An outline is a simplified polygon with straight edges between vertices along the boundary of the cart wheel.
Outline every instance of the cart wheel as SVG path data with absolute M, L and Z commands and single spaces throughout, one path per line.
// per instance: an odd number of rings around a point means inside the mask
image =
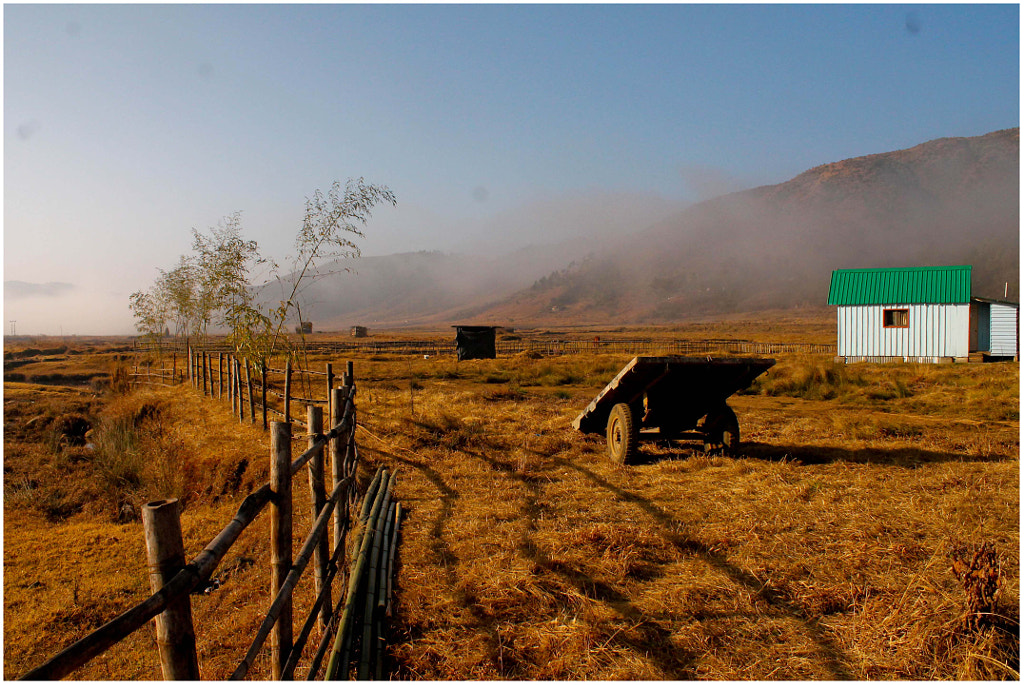
M 724 454 L 731 455 L 736 454 L 740 439 L 740 435 L 738 421 L 734 412 L 727 404 L 708 413 L 703 425 L 704 439 L 704 448 L 706 452 L 716 452 L 720 451 Z
M 607 438 L 609 455 L 614 462 L 621 464 L 627 464 L 631 462 L 636 454 L 639 436 L 639 429 L 633 408 L 625 403 L 619 403 L 612 408 L 607 425 Z

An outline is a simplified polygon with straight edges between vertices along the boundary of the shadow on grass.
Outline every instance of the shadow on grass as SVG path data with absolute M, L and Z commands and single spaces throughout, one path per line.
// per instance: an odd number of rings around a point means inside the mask
M 743 441 L 739 448 L 738 458 L 744 457 L 772 461 L 790 460 L 809 465 L 827 464 L 839 462 L 886 465 L 908 468 L 915 468 L 922 465 L 954 462 L 993 463 L 1015 459 L 1019 456 L 1014 453 L 969 454 L 904 446 L 888 448 L 859 448 L 855 449 L 820 445 L 798 445 Z M 672 441 L 657 437 L 642 438 L 640 448 L 630 465 L 636 466 L 649 465 L 663 461 L 685 459 L 698 454 L 703 454 L 703 446 L 698 434 L 683 434 L 679 439 Z M 660 449 L 654 452 L 650 445 L 657 445 Z
M 553 559 L 533 541 L 531 534 L 537 532 L 537 522 L 545 508 L 542 504 L 543 495 L 537 479 L 519 472 L 513 463 L 475 451 L 461 450 L 462 453 L 484 462 L 492 469 L 519 482 L 528 492 L 523 508 L 527 521 L 518 549 L 521 554 L 535 564 L 538 573 L 554 575 L 571 586 L 581 595 L 603 603 L 624 618 L 633 622 L 633 632 L 639 633 L 639 637 L 633 637 L 619 630 L 607 642 L 624 647 L 657 663 L 663 672 L 677 679 L 693 679 L 695 655 L 675 645 L 671 639 L 671 632 L 645 615 L 632 604 L 629 597 L 610 584 L 594 578 L 579 565 Z M 507 678 L 524 677 L 502 663 L 501 676 Z M 554 458 L 555 463 L 562 463 L 562 459 Z
M 770 605 L 786 613 L 801 623 L 807 633 L 819 648 L 819 654 L 824 666 L 835 680 L 848 680 L 852 678 L 844 663 L 849 659 L 840 648 L 828 637 L 814 616 L 808 616 L 802 608 L 789 602 L 782 593 L 766 586 L 751 573 L 729 562 L 725 555 L 680 532 L 685 526 L 671 514 L 644 497 L 620 487 L 586 467 L 572 460 L 556 457 L 554 461 L 563 467 L 577 471 L 597 486 L 609 492 L 621 501 L 634 504 L 646 513 L 661 526 L 663 536 L 681 552 L 699 557 L 708 564 L 724 573 L 734 582 L 744 587 Z
M 584 567 L 551 558 L 533 539 L 543 508 L 543 494 L 537 480 L 518 471 L 514 463 L 482 452 L 463 448 L 460 453 L 484 463 L 505 477 L 519 482 L 526 491 L 522 510 L 526 523 L 517 547 L 521 554 L 535 564 L 539 573 L 559 578 L 582 595 L 601 602 L 632 623 L 633 630 L 616 632 L 608 642 L 627 648 L 657 664 L 666 675 L 678 679 L 693 679 L 697 655 L 674 644 L 669 630 L 652 617 L 645 616 L 620 589 L 589 574 Z M 848 658 L 830 639 L 815 619 L 790 602 L 779 592 L 767 587 L 752 574 L 729 562 L 724 555 L 679 532 L 684 527 L 671 514 L 644 497 L 620 487 L 586 467 L 570 459 L 544 454 L 555 464 L 578 472 L 622 502 L 637 506 L 659 524 L 666 540 L 683 553 L 699 557 L 773 607 L 784 612 L 799 621 L 816 645 L 823 665 L 833 679 L 844 680 L 852 678 L 844 664 Z M 389 450 L 370 450 L 419 470 L 439 490 L 441 506 L 430 532 L 430 547 L 436 561 L 446 568 L 446 581 L 452 589 L 459 588 L 458 567 L 463 561 L 451 553 L 443 539 L 445 524 L 452 515 L 453 502 L 458 496 L 437 471 L 423 462 L 398 455 Z M 501 618 L 489 615 L 476 605 L 475 597 L 458 592 L 458 602 L 471 612 L 478 631 L 486 636 L 490 661 L 502 678 L 522 677 L 517 663 L 499 657 L 500 641 L 497 628 Z

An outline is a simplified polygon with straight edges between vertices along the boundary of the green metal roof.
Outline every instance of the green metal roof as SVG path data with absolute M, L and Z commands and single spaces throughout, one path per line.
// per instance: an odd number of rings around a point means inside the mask
M 833 270 L 828 305 L 911 304 L 934 303 L 968 303 L 971 295 L 971 266 L 949 266 L 879 269 L 843 269 Z

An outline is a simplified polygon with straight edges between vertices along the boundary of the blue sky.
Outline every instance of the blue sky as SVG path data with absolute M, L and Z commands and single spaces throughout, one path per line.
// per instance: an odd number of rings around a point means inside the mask
M 456 251 L 498 250 L 612 230 L 636 230 L 666 211 L 727 191 L 784 181 L 818 164 L 911 146 L 939 137 L 976 135 L 1019 125 L 1019 10 L 1017 5 L 5 5 L 4 10 L 4 280 L 71 283 L 71 288 L 5 289 L 5 323 L 16 318 L 18 333 L 130 333 L 127 294 L 147 286 L 189 248 L 190 231 L 241 209 L 247 234 L 279 261 L 286 261 L 308 195 L 338 179 L 360 176 L 393 189 L 400 206 L 377 212 L 362 244 L 366 255 L 425 249 Z M 608 195 L 616 197 L 620 215 L 587 215 Z

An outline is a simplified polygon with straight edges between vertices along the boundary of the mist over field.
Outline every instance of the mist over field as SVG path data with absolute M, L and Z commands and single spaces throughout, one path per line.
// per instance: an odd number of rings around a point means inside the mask
M 938 139 L 904 150 L 855 158 L 819 166 L 783 183 L 724 194 L 684 209 L 641 196 L 590 196 L 546 203 L 493 218 L 494 245 L 515 245 L 517 240 L 537 239 L 533 246 L 506 253 L 436 252 L 370 257 L 335 265 L 340 273 L 325 277 L 304 292 L 303 311 L 318 327 L 332 329 L 356 324 L 394 326 L 450 322 L 573 324 L 667 322 L 708 315 L 782 308 L 824 306 L 833 269 L 972 264 L 974 295 L 1015 299 L 1019 296 L 1019 128 L 971 138 Z M 705 172 L 706 190 L 736 183 Z M 545 245 L 538 236 L 568 238 Z

